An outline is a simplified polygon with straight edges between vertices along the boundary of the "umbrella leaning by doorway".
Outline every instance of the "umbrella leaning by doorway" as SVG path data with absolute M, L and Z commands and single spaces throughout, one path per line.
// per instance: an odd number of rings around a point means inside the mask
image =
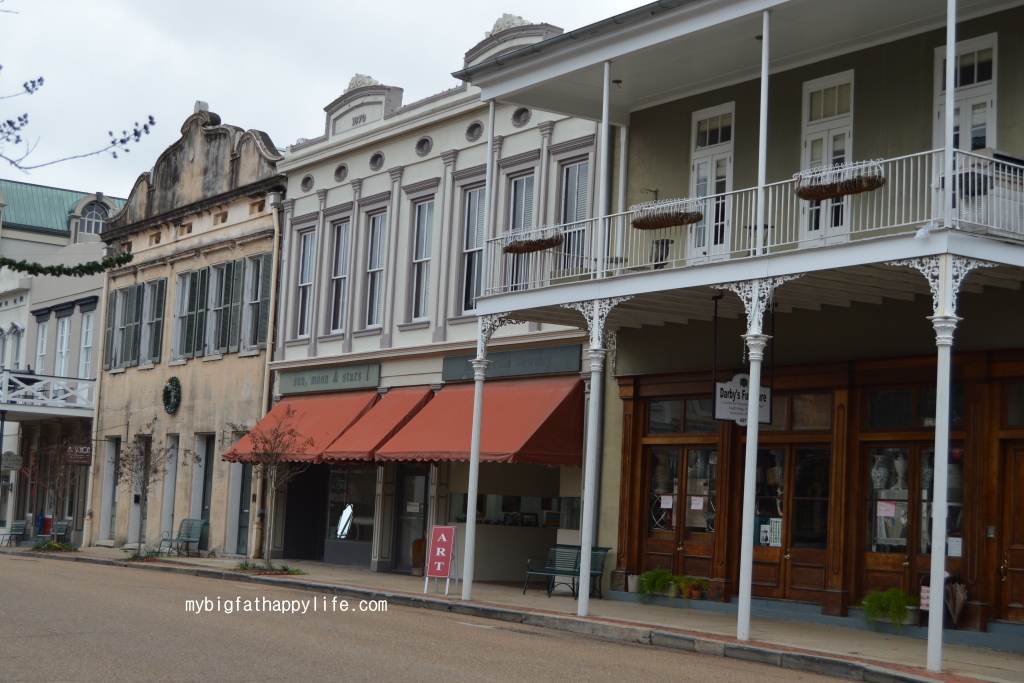
M 950 613 L 954 627 L 956 629 L 962 609 L 968 598 L 968 592 L 965 585 L 959 582 L 955 582 L 947 585 L 945 589 L 945 601 Z

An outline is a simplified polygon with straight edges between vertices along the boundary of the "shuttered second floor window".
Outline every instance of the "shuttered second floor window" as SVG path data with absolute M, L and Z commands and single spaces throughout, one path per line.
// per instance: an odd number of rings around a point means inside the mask
M 381 213 L 369 217 L 368 221 L 367 244 L 366 287 L 366 311 L 365 324 L 366 328 L 380 326 L 382 317 L 383 291 L 384 250 L 387 214 Z
M 530 175 L 514 179 L 511 183 L 509 207 L 510 208 L 509 225 L 509 230 L 530 230 L 533 226 L 533 219 L 534 175 Z
M 312 315 L 312 289 L 313 273 L 314 233 L 310 231 L 301 234 L 299 238 L 300 242 L 298 260 L 296 337 L 308 337 L 311 331 Z
M 430 279 L 430 265 L 434 209 L 434 200 L 421 202 L 415 205 L 414 218 L 413 271 L 412 314 L 413 319 L 425 318 L 428 313 L 428 295 Z
M 462 265 L 462 306 L 463 312 L 475 310 L 476 300 L 481 294 L 481 271 L 485 223 L 484 212 L 485 208 L 484 187 L 466 191 L 464 199 L 463 218 L 464 235 Z

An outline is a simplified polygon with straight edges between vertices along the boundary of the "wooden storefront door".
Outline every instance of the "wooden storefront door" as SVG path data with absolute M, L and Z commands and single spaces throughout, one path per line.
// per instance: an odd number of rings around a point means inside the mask
M 758 451 L 754 540 L 753 592 L 757 596 L 821 602 L 821 592 L 825 587 L 825 575 L 831 471 L 831 451 L 827 446 L 799 446 L 764 448 Z
M 1004 543 L 1000 559 L 1001 611 L 1003 618 L 1018 621 L 1024 621 L 1024 497 L 1021 493 L 1024 489 L 1024 444 L 1018 442 L 1008 447 L 1005 458 L 1003 535 Z
M 680 446 L 652 447 L 648 448 L 648 506 L 647 535 L 644 557 L 644 570 L 660 567 L 668 569 L 674 574 L 685 574 L 706 578 L 711 576 L 712 549 L 716 520 L 717 450 L 713 448 Z

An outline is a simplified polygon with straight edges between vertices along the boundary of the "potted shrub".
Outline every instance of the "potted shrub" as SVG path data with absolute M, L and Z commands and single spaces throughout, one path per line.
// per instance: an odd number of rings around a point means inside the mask
M 675 597 L 668 593 L 674 585 L 672 573 L 663 568 L 659 567 L 658 568 L 648 571 L 640 575 L 637 582 L 637 591 L 638 598 L 641 604 L 647 604 L 650 596 L 655 594 Z
M 865 596 L 861 603 L 865 616 L 869 623 L 884 621 L 888 621 L 895 627 L 914 623 L 918 616 L 918 599 L 899 588 L 894 587 L 884 591 L 873 589 Z
M 697 600 L 703 599 L 709 587 L 707 580 L 696 578 L 698 579 L 692 579 L 691 584 L 691 598 Z
M 680 596 L 686 599 L 690 598 L 693 585 L 694 577 L 687 575 L 675 576 L 673 579 L 678 588 L 678 592 Z

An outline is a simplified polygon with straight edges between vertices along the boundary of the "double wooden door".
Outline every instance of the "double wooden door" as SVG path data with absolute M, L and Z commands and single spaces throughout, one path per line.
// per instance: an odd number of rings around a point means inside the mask
M 1024 497 L 1021 493 L 1024 489 L 1024 443 L 1015 443 L 1006 449 L 1005 459 L 1003 533 L 1003 546 L 1000 558 L 1001 613 L 1003 618 L 1018 621 L 1024 621 Z
M 759 449 L 757 456 L 752 593 L 757 596 L 821 602 L 825 578 L 831 474 L 831 449 L 823 445 L 787 445 Z

